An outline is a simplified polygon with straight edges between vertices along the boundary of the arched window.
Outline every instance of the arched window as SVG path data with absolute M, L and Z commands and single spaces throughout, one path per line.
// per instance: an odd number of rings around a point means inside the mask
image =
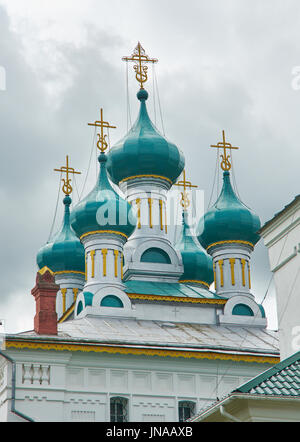
M 121 397 L 112 397 L 110 400 L 110 422 L 127 422 L 128 420 L 128 399 Z
M 180 401 L 178 404 L 178 410 L 179 418 L 179 422 L 183 422 L 192 417 L 195 413 L 195 409 L 196 405 L 195 402 L 189 401 Z
M 169 256 L 164 250 L 157 248 L 150 248 L 144 252 L 141 258 L 141 262 L 154 263 L 172 264 Z
M 83 305 L 81 300 L 78 304 L 77 309 L 77 315 L 79 315 L 82 311 L 83 309 Z
M 124 307 L 123 303 L 119 297 L 112 295 L 106 295 L 102 300 L 100 306 L 103 307 L 107 307 L 122 308 Z
M 252 316 L 254 316 L 254 314 L 251 308 L 248 306 L 244 304 L 236 304 L 233 309 L 232 311 L 232 315 Z

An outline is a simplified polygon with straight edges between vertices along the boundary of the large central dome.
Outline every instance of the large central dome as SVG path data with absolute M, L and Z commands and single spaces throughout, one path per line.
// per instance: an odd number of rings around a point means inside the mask
M 146 102 L 148 95 L 146 90 L 142 89 L 138 92 L 137 96 L 141 103 L 138 119 L 127 135 L 112 148 L 108 155 L 107 169 L 112 180 L 117 185 L 122 181 L 135 177 L 146 176 L 155 176 L 167 179 L 172 185 L 181 173 L 184 168 L 185 161 L 183 155 L 176 145 L 166 140 L 157 130 L 151 121 L 148 114 L 146 106 Z

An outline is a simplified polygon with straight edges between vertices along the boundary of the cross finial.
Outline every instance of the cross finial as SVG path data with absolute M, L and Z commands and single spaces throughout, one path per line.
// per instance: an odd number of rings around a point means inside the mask
M 226 142 L 225 137 L 225 132 L 224 130 L 222 131 L 223 141 L 218 143 L 216 144 L 218 145 L 211 145 L 211 147 L 218 148 L 224 148 L 223 155 L 221 155 L 222 160 L 221 163 L 221 168 L 225 171 L 229 171 L 231 168 L 231 162 L 229 161 L 230 155 L 227 155 L 227 149 L 231 150 L 232 149 L 239 149 L 239 147 L 233 147 L 230 143 Z
M 184 210 L 187 210 L 190 204 L 190 201 L 187 194 L 187 189 L 196 188 L 199 186 L 194 185 L 189 181 L 186 180 L 186 174 L 184 169 L 183 172 L 183 180 L 179 181 L 174 186 L 183 187 L 183 192 L 181 192 L 181 204 Z
M 70 173 L 75 174 L 81 174 L 81 172 L 75 171 L 74 168 L 69 167 L 69 158 L 70 157 L 66 156 L 66 166 L 63 166 L 59 169 L 54 169 L 54 171 L 57 171 L 62 173 L 66 173 L 66 179 L 62 178 L 63 184 L 64 182 L 62 189 L 63 191 L 67 196 L 71 194 L 73 189 L 72 188 L 71 183 L 70 185 L 71 179 L 70 180 L 69 175 Z
M 149 63 L 156 63 L 159 61 L 156 59 L 152 58 L 152 59 L 147 55 L 146 55 L 145 51 L 141 45 L 139 41 L 138 44 L 135 49 L 132 55 L 128 57 L 123 57 L 122 60 L 127 62 L 130 61 L 136 62 L 135 66 L 134 64 L 134 69 L 136 73 L 136 78 L 137 80 L 140 84 L 140 89 L 144 89 L 143 85 L 147 80 L 148 78 L 147 74 L 148 68 L 149 67 L 144 64 Z
M 116 128 L 116 126 L 112 126 L 107 122 L 103 120 L 103 110 L 101 107 L 100 112 L 100 121 L 96 121 L 93 123 L 88 123 L 89 126 L 100 127 L 101 129 L 101 134 L 96 134 L 98 135 L 98 139 L 97 146 L 100 151 L 103 152 L 107 149 L 108 145 L 106 139 L 107 135 L 104 135 L 104 133 L 103 129 L 106 128 Z

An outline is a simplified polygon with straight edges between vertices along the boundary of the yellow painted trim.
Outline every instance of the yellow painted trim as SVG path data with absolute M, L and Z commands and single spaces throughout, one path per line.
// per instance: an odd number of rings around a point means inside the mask
M 223 264 L 223 262 L 224 264 L 223 259 L 219 260 L 218 262 L 220 270 L 220 286 L 223 287 L 224 285 L 224 279 Z
M 70 307 L 61 317 L 58 321 L 58 323 L 63 323 L 73 312 L 75 308 L 75 301 Z
M 87 254 L 85 254 L 85 280 L 87 280 Z
M 167 227 L 167 207 L 165 202 L 165 233 L 167 233 L 168 232 Z
M 210 244 L 206 249 L 208 250 L 210 248 L 217 245 L 227 244 L 231 244 L 233 243 L 249 245 L 253 247 L 254 249 L 254 245 L 250 242 L 238 240 L 230 240 L 226 241 L 221 241 Z
M 203 281 L 199 280 L 179 280 L 179 283 L 197 283 L 202 284 L 209 288 L 210 286 L 209 284 Z
M 157 175 L 148 174 L 145 174 L 141 175 L 137 175 L 126 178 L 120 181 L 119 184 L 127 181 L 132 179 L 139 178 L 159 178 L 165 180 L 171 184 L 173 184 L 171 180 L 163 176 Z
M 229 261 L 231 269 L 231 282 L 234 287 L 235 284 L 235 277 L 234 270 L 235 258 L 230 258 Z
M 153 228 L 152 219 L 152 205 L 153 201 L 152 198 L 148 198 L 149 214 L 149 224 L 150 228 Z
M 216 288 L 216 265 L 214 261 L 213 266 L 214 280 L 215 286 L 215 290 Z
M 66 309 L 66 296 L 67 288 L 63 288 L 61 289 L 62 297 L 63 309 L 63 313 L 65 313 Z
M 61 271 L 53 273 L 56 275 L 63 274 L 72 274 L 70 273 L 85 275 L 85 273 L 84 272 L 76 271 Z
M 102 249 L 101 252 L 102 252 L 103 260 L 103 276 L 107 276 L 107 256 L 108 250 L 106 249 Z
M 137 224 L 138 229 L 141 229 L 141 200 L 139 197 L 137 200 L 136 198 L 137 209 L 138 207 L 137 214 L 138 226 Z
M 74 304 L 76 301 L 79 289 L 77 288 L 73 288 L 72 290 L 73 292 L 73 296 L 74 294 L 73 299 Z
M 163 201 L 161 200 L 159 200 L 159 204 L 160 216 L 160 227 L 162 231 L 163 229 Z
M 127 293 L 128 297 L 131 299 L 141 299 L 145 300 L 164 301 L 180 302 L 189 303 L 210 304 L 222 304 L 222 305 L 226 304 L 227 300 L 220 299 L 200 298 L 182 297 L 168 296 L 154 295 L 150 295 L 131 293 Z
M 43 267 L 43 268 L 38 271 L 38 273 L 40 273 L 42 275 L 46 273 L 48 271 L 53 275 L 55 274 L 51 269 L 46 266 Z
M 85 237 L 93 234 L 104 233 L 108 233 L 113 234 L 120 235 L 128 239 L 128 236 L 123 233 L 118 231 L 108 230 L 100 230 L 98 231 L 94 231 L 88 232 L 84 234 L 80 237 L 80 241 L 81 240 Z
M 95 250 L 92 250 L 90 253 L 92 267 L 91 265 L 91 278 L 94 278 L 95 276 L 95 252 L 96 254 Z
M 118 250 L 114 250 L 114 265 L 115 277 L 118 277 L 118 258 L 119 252 Z
M 245 259 L 241 259 L 242 271 L 242 283 L 244 287 L 246 285 L 245 278 L 245 267 L 246 261 Z
M 267 363 L 274 365 L 280 362 L 280 358 L 267 356 L 243 355 L 230 354 L 226 353 L 208 352 L 195 351 L 173 350 L 140 348 L 102 345 L 73 344 L 44 342 L 14 341 L 6 340 L 6 348 L 29 349 L 67 351 L 76 351 L 117 354 L 127 354 L 153 356 L 168 357 L 177 357 L 200 359 L 213 359 L 228 360 L 248 362 Z
M 124 256 L 122 252 L 121 255 L 121 278 L 123 281 L 123 264 L 124 266 L 123 261 Z

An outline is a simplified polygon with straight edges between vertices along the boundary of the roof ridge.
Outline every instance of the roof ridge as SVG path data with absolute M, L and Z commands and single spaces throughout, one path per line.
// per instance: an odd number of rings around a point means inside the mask
M 285 359 L 274 366 L 268 369 L 262 373 L 238 387 L 238 388 L 232 391 L 232 393 L 239 392 L 245 393 L 250 392 L 251 389 L 257 387 L 263 382 L 267 380 L 271 377 L 277 374 L 300 359 L 300 351 L 299 351 Z

